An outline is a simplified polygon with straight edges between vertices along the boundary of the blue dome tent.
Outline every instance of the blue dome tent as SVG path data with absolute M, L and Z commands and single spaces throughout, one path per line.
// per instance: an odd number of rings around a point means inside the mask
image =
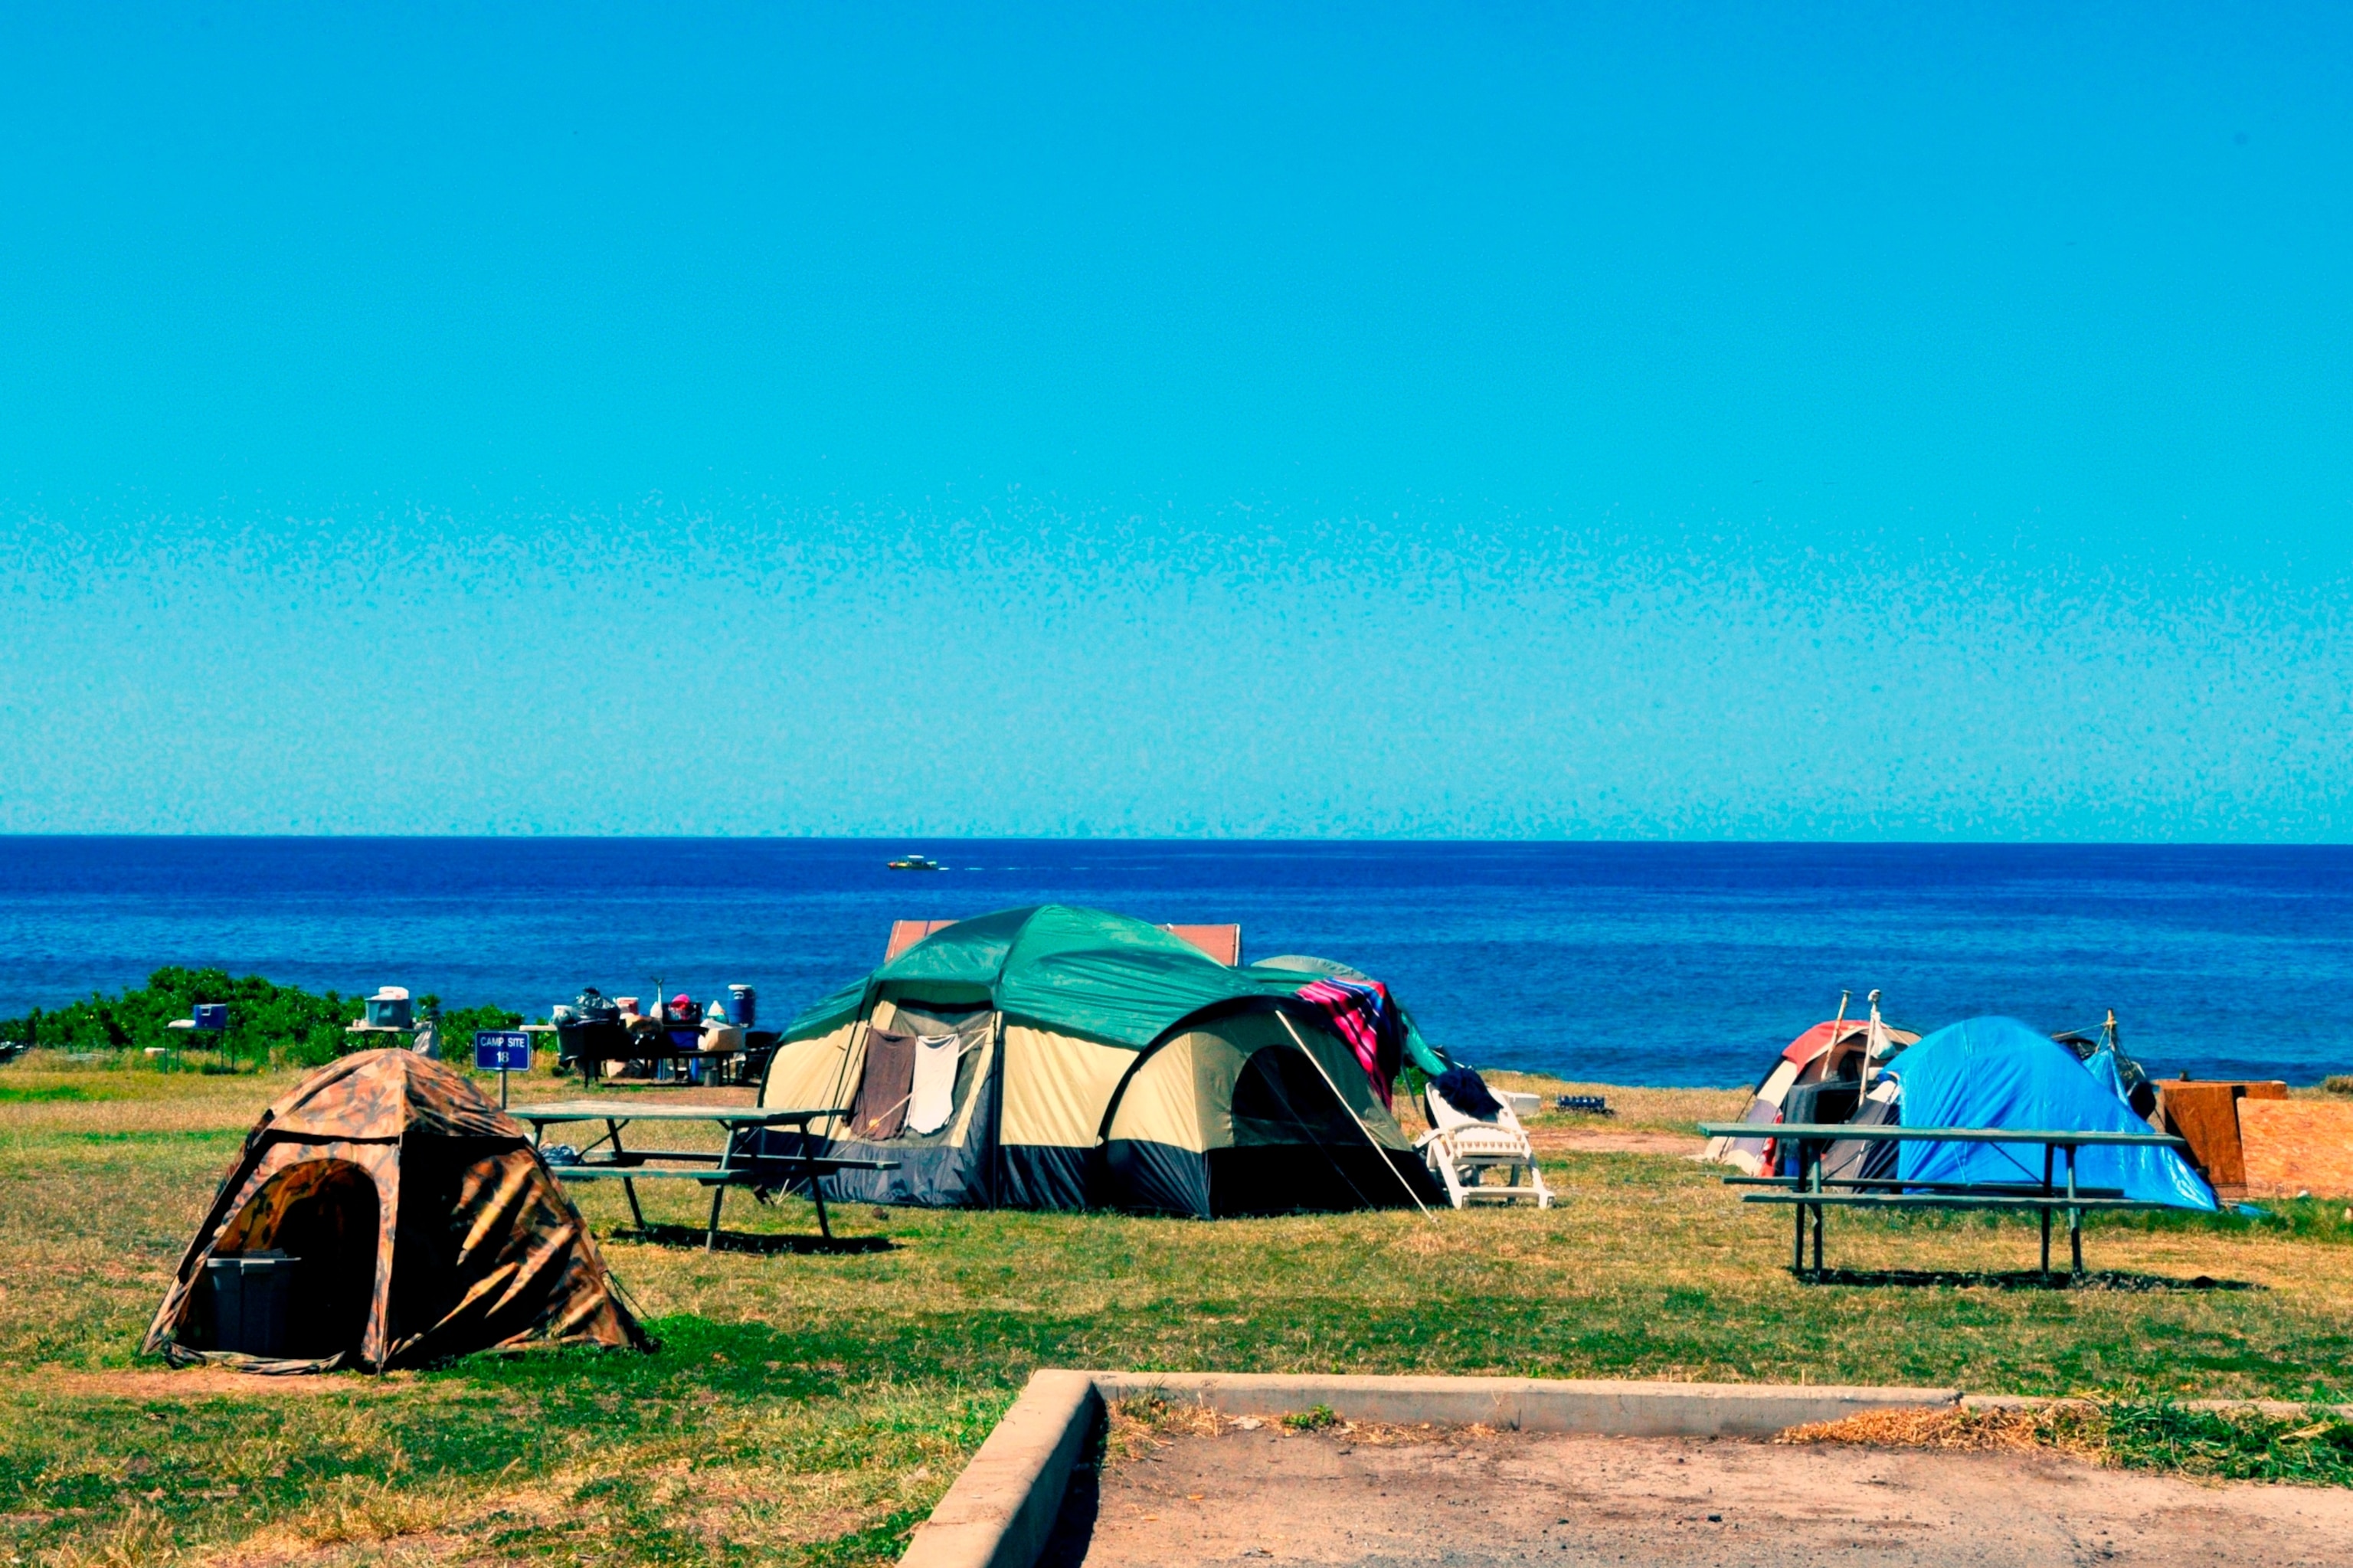
M 1930 1034 L 1889 1065 L 1884 1073 L 1900 1083 L 1902 1126 L 2134 1132 L 2151 1130 L 2121 1097 L 2112 1060 L 2087 1065 L 2068 1050 L 2015 1019 L 1990 1015 L 1963 1021 Z M 2218 1207 L 2211 1191 L 2174 1150 L 2158 1147 L 2091 1147 L 2077 1153 L 2077 1181 L 2082 1186 L 2118 1188 L 2131 1200 L 2211 1212 Z M 1901 1144 L 1896 1173 L 1905 1181 L 2041 1182 L 2044 1150 L 2036 1144 L 1906 1142 Z

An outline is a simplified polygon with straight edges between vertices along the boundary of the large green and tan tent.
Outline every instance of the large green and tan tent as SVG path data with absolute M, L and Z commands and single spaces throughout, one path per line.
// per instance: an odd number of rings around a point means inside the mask
M 769 1063 L 760 1104 L 777 1108 L 840 1107 L 846 1114 L 815 1122 L 807 1135 L 769 1131 L 765 1146 L 780 1153 L 807 1147 L 897 1161 L 893 1171 L 844 1171 L 826 1179 L 828 1194 L 846 1201 L 1056 1209 L 1103 1206 L 1199 1216 L 1398 1205 L 1431 1196 L 1427 1174 L 1388 1106 L 1405 1048 L 1400 1015 L 1377 984 L 1309 971 L 1225 965 L 1156 926 L 1099 910 L 1047 905 L 980 916 L 944 927 L 794 1020 Z

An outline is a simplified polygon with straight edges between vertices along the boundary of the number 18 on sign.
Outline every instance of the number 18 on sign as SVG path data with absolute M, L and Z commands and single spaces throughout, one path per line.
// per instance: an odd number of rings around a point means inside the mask
M 480 1070 L 500 1073 L 501 1110 L 506 1107 L 508 1097 L 507 1074 L 511 1071 L 529 1071 L 532 1061 L 531 1035 L 520 1031 L 478 1031 L 474 1036 L 475 1066 Z

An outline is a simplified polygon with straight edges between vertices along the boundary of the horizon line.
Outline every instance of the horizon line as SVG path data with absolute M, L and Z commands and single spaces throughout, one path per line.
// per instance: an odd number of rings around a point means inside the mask
M 473 842 L 873 843 L 920 846 L 928 843 L 1121 844 L 1301 847 L 1368 845 L 1857 849 L 1905 848 L 2121 849 L 2353 849 L 2353 840 L 2228 839 L 1919 838 L 1729 838 L 1517 836 L 1495 837 L 1388 834 L 1260 837 L 1165 834 L 927 833 L 594 833 L 382 832 L 373 832 L 60 831 L 46 832 L 0 832 L 0 843 L 26 842 Z

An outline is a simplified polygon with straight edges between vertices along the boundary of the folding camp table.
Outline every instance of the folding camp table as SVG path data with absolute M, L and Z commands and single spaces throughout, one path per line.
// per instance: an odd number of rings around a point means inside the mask
M 1793 1272 L 1805 1273 L 1805 1235 L 1809 1212 L 1813 1223 L 1813 1275 L 1823 1271 L 1823 1216 L 1825 1207 L 2040 1210 L 2042 1224 L 2041 1271 L 2050 1273 L 2052 1216 L 2063 1208 L 2067 1214 L 2073 1277 L 2083 1275 L 2081 1218 L 2085 1210 L 2152 1210 L 2168 1205 L 2125 1198 L 2120 1189 L 2079 1187 L 2076 1177 L 2076 1151 L 2083 1147 L 2156 1147 L 2186 1150 L 2186 1139 L 2164 1134 L 2077 1130 L 1709 1122 L 1699 1124 L 1703 1136 L 1752 1138 L 1763 1133 L 1796 1146 L 1799 1171 L 1795 1176 L 1726 1176 L 1726 1184 L 1778 1189 L 1745 1194 L 1744 1202 L 1794 1204 Z M 2041 1145 L 2043 1150 L 2041 1182 L 1949 1182 L 1887 1178 L 1824 1178 L 1821 1160 L 1831 1144 L 1845 1142 L 1968 1142 Z M 2055 1184 L 2054 1164 L 2063 1154 L 2064 1189 Z
M 773 1155 L 744 1152 L 743 1130 L 806 1126 L 818 1119 L 849 1115 L 848 1107 L 780 1109 L 731 1105 L 658 1103 L 607 1099 L 553 1102 L 512 1107 L 511 1115 L 533 1124 L 535 1147 L 550 1125 L 604 1122 L 607 1133 L 585 1148 L 579 1161 L 548 1166 L 563 1180 L 620 1180 L 639 1232 L 646 1228 L 634 1182 L 642 1179 L 691 1179 L 712 1188 L 712 1202 L 706 1232 L 706 1250 L 714 1250 L 725 1192 L 730 1186 L 774 1187 L 806 1179 L 824 1239 L 832 1239 L 820 1177 L 843 1169 L 882 1171 L 898 1169 L 897 1161 L 802 1153 Z M 721 1150 L 629 1150 L 623 1145 L 621 1128 L 631 1121 L 679 1122 L 698 1120 L 716 1123 L 728 1133 Z M 609 1150 L 598 1157 L 594 1151 L 609 1143 Z

